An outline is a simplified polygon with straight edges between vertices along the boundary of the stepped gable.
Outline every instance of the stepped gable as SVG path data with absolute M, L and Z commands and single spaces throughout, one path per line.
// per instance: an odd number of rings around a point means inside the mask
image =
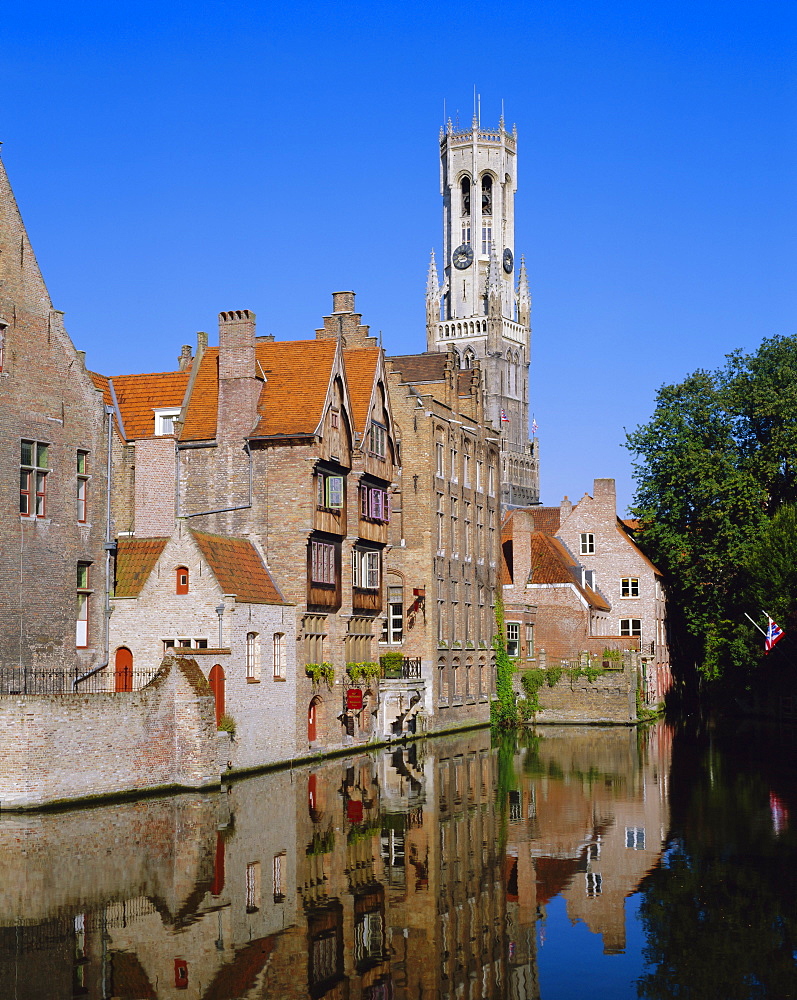
M 0 316 L 8 323 L 15 322 L 18 310 L 40 316 L 46 316 L 52 308 L 52 303 L 22 220 L 20 212 L 3 164 L 0 159 Z
M 117 543 L 114 598 L 137 598 L 164 549 L 169 539 L 165 537 L 154 537 L 150 538 L 120 538 Z
M 379 348 L 348 348 L 344 350 L 344 360 L 352 412 L 352 419 L 355 430 L 364 434 L 368 421 L 376 372 L 379 361 Z
M 235 595 L 237 603 L 268 604 L 281 604 L 285 602 L 263 561 L 252 543 L 246 539 L 235 537 L 223 536 L 192 530 L 191 533 L 224 593 Z
M 337 346 L 337 341 L 265 341 L 258 339 L 255 347 L 256 375 L 264 380 L 258 404 L 258 419 L 252 437 L 278 437 L 296 434 L 314 434 L 321 420 Z M 219 351 L 217 347 L 208 347 L 204 353 L 190 394 L 180 441 L 207 441 L 216 438 L 219 389 L 218 366 Z

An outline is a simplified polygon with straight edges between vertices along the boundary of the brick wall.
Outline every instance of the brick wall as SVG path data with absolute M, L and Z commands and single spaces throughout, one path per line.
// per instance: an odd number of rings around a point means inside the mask
M 217 783 L 213 698 L 195 661 L 184 658 L 167 658 L 164 671 L 147 688 L 131 693 L 51 696 L 5 696 L 0 699 L 0 806 L 4 809 L 34 807 L 53 801 L 175 785 L 196 788 Z

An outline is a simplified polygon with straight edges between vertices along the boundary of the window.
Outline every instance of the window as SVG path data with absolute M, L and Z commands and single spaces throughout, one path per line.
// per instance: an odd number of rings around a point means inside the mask
M 438 441 L 435 446 L 436 450 L 436 476 L 443 478 L 445 474 L 444 463 L 444 446 L 442 442 Z
M 381 641 L 390 644 L 400 644 L 403 640 L 403 586 L 387 586 L 387 614 L 383 626 Z
M 21 445 L 20 474 L 20 515 L 41 518 L 46 517 L 46 484 L 49 467 L 48 444 L 36 441 L 22 440 Z
M 450 507 L 451 517 L 450 524 L 451 552 L 454 557 L 458 554 L 458 499 L 453 497 L 450 500 Z
M 468 488 L 471 484 L 471 459 L 469 446 L 466 444 L 463 454 L 463 484 Z
M 76 647 L 85 649 L 88 645 L 88 633 L 89 607 L 91 591 L 90 587 L 89 572 L 90 562 L 78 562 L 77 567 L 76 591 L 77 601 L 76 624 Z
M 443 510 L 444 500 L 443 494 L 437 493 L 437 549 L 438 553 L 444 552 L 445 547 L 444 518 L 444 514 Z
M 286 637 L 284 633 L 275 633 L 273 637 L 273 675 L 275 680 L 285 680 L 287 675 L 287 650 Z
M 639 580 L 636 578 L 621 578 L 621 596 L 624 598 L 634 598 L 639 597 Z
M 184 649 L 188 648 L 199 649 L 205 649 L 209 648 L 208 638 L 186 637 L 178 637 L 174 638 L 166 638 L 162 639 L 165 653 L 175 649 Z
M 531 624 L 526 624 L 526 636 L 527 658 L 534 658 L 534 626 Z
M 488 492 L 490 496 L 495 496 L 495 466 L 491 460 L 488 470 Z
M 589 897 L 595 897 L 602 894 L 602 877 L 600 873 L 585 872 L 586 894 Z
M 487 256 L 490 252 L 492 248 L 492 220 L 487 219 L 482 222 L 482 248 L 481 252 L 483 256 Z
M 311 545 L 311 581 L 315 583 L 328 584 L 335 584 L 336 580 L 335 565 L 335 548 L 333 544 L 312 540 Z
M 620 619 L 620 636 L 630 636 L 641 637 L 641 619 Z
M 87 499 L 88 477 L 87 469 L 88 461 L 88 452 L 78 449 L 76 459 L 77 483 L 77 520 L 81 523 L 85 523 L 87 519 Z
M 456 448 L 451 447 L 450 452 L 450 477 L 453 482 L 458 482 L 458 466 L 457 468 L 458 454 Z
M 645 850 L 645 828 L 633 827 L 625 827 L 625 845 L 627 849 L 640 850 Z
M 464 504 L 464 558 L 469 561 L 472 557 L 472 545 L 471 532 L 472 528 L 471 519 L 471 504 L 466 502 Z
M 580 554 L 584 555 L 587 554 L 594 554 L 595 550 L 594 533 L 581 533 L 580 538 Z
M 180 414 L 180 408 L 170 408 L 168 409 L 157 409 L 154 411 L 155 415 L 155 436 L 165 436 L 174 434 L 174 423 Z
M 4 371 L 4 354 L 5 338 L 6 324 L 0 321 L 0 372 Z
M 483 462 L 477 459 L 476 464 L 476 490 L 480 492 L 483 491 Z
M 253 913 L 258 911 L 261 903 L 261 869 L 260 862 L 247 863 L 245 877 L 246 901 L 246 913 Z
M 361 483 L 359 488 L 360 496 L 360 513 L 363 518 L 387 524 L 390 520 L 390 495 L 388 491 L 379 487 L 373 487 Z
M 510 657 L 517 658 L 520 654 L 520 623 L 516 622 L 506 622 L 506 633 L 507 653 Z
M 352 555 L 353 577 L 353 586 L 361 589 L 378 590 L 380 583 L 379 569 L 380 565 L 380 551 L 354 548 Z
M 368 443 L 369 453 L 374 456 L 381 458 L 385 458 L 386 454 L 386 428 L 379 424 L 372 422 L 369 428 L 369 439 Z
M 273 899 L 275 903 L 280 903 L 284 901 L 285 897 L 283 875 L 284 877 L 284 867 L 286 859 L 286 853 L 282 852 L 274 856 L 273 861 Z
M 343 508 L 344 494 L 344 477 L 339 475 L 330 475 L 321 471 L 317 472 L 317 501 L 318 507 L 323 509 L 338 510 Z
M 330 409 L 330 427 L 333 429 L 339 429 L 339 410 L 335 409 Z
M 176 594 L 181 595 L 188 594 L 189 590 L 189 572 L 188 568 L 184 566 L 176 567 Z
M 470 214 L 471 183 L 469 177 L 464 177 L 461 182 L 462 215 L 467 216 L 471 215 Z M 465 224 L 463 221 L 463 228 Z M 470 242 L 468 240 L 464 242 Z
M 258 634 L 254 632 L 249 632 L 246 637 L 246 678 L 247 682 L 255 682 L 260 680 L 260 643 Z

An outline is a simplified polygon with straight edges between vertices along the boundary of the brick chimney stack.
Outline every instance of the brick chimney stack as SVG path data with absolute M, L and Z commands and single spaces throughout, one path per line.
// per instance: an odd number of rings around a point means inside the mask
M 255 351 L 255 314 L 247 309 L 219 313 L 219 393 L 217 439 L 221 441 L 243 440 L 250 434 L 257 420 L 257 406 L 262 383 L 256 376 Z
M 333 293 L 333 311 L 331 315 L 324 317 L 324 326 L 316 331 L 316 339 L 333 339 L 342 336 L 345 347 L 377 347 L 377 340 L 369 335 L 369 327 L 361 323 L 362 315 L 355 312 L 355 293 L 351 291 L 341 291 Z

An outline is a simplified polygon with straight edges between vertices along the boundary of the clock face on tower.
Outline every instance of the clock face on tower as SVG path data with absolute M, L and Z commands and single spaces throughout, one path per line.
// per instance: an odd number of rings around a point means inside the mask
M 513 271 L 513 256 L 512 252 L 509 248 L 505 248 L 503 255 L 503 268 L 506 273 L 509 274 Z
M 454 250 L 452 257 L 452 261 L 456 269 L 463 270 L 469 267 L 473 260 L 473 252 L 470 244 L 462 244 Z

